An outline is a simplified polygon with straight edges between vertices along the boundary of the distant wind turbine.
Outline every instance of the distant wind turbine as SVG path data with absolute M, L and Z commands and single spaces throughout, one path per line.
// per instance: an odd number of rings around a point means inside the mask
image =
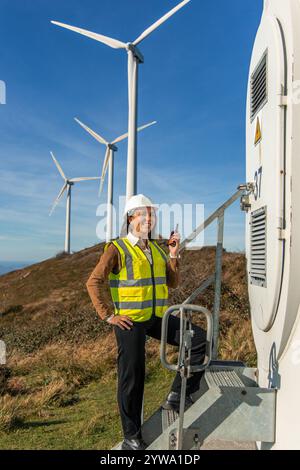
M 116 144 L 124 140 L 128 137 L 128 133 L 121 135 L 111 142 L 109 142 L 104 138 L 83 123 L 77 118 L 74 118 L 77 123 L 83 128 L 95 139 L 100 143 L 106 146 L 106 151 L 103 165 L 102 170 L 99 195 L 102 193 L 103 186 L 105 179 L 106 173 L 108 167 L 108 178 L 107 201 L 107 209 L 106 240 L 107 242 L 111 241 L 113 232 L 113 219 L 112 214 L 113 206 L 114 200 L 113 202 L 114 166 L 114 154 L 118 149 Z M 157 123 L 154 121 L 138 128 L 137 131 L 143 130 Z
M 56 166 L 64 181 L 64 183 L 56 199 L 55 200 L 50 212 L 48 216 L 51 216 L 54 210 L 65 191 L 67 191 L 66 216 L 66 221 L 65 244 L 65 252 L 70 254 L 70 235 L 71 213 L 71 189 L 74 184 L 78 182 L 92 180 L 99 180 L 101 177 L 84 177 L 70 178 L 72 179 L 67 178 L 63 171 L 61 166 L 57 160 L 52 152 L 50 152 L 52 158 Z
M 128 128 L 128 146 L 126 195 L 127 199 L 137 193 L 137 170 L 136 166 L 137 158 L 137 97 L 138 75 L 138 65 L 144 62 L 143 56 L 137 47 L 137 45 L 150 35 L 155 30 L 179 10 L 191 1 L 189 0 L 184 0 L 148 28 L 133 42 L 125 43 L 119 40 L 108 37 L 83 29 L 55 21 L 50 21 L 54 24 L 73 31 L 88 37 L 102 43 L 115 49 L 123 49 L 127 51 L 128 55 L 128 91 L 129 105 Z

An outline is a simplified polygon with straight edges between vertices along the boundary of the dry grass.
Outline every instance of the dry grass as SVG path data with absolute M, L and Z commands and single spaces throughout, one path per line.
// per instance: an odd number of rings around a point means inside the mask
M 219 351 L 221 356 L 223 360 L 241 360 L 250 366 L 255 366 L 256 362 L 256 353 L 254 347 L 252 335 L 251 323 L 249 319 L 245 319 L 240 322 L 239 326 L 235 324 L 225 332 L 227 334 L 222 334 L 220 338 L 220 346 Z
M 59 406 L 64 399 L 66 395 L 72 391 L 72 387 L 62 378 L 59 378 L 46 385 L 38 390 L 31 390 L 26 396 L 11 396 L 9 393 L 0 398 L 0 430 L 8 432 L 13 430 L 18 427 L 22 426 L 27 418 L 34 414 L 37 416 L 45 416 L 45 410 L 49 407 L 53 405 Z
M 116 351 L 116 347 L 114 337 L 111 333 L 96 341 L 88 341 L 79 345 L 65 342 L 52 343 L 34 353 L 26 355 L 16 350 L 12 352 L 8 359 L 8 364 L 10 368 L 15 374 L 19 375 L 31 373 L 35 371 L 46 370 L 59 373 L 71 378 L 75 379 L 80 383 L 91 376 L 94 378 L 98 375 L 100 378 L 103 371 L 113 360 Z
M 14 398 L 9 395 L 5 395 L 2 397 L 0 397 L 0 431 L 8 432 L 23 423 L 24 416 L 23 415 L 24 407 L 24 403 Z
M 35 393 L 31 394 L 30 395 L 27 400 L 27 405 L 30 409 L 34 409 L 37 413 L 41 412 L 45 408 L 54 404 L 59 405 L 62 399 L 67 393 L 72 392 L 73 388 L 72 385 L 68 384 L 63 377 L 59 377 L 48 384 Z
M 25 418 L 33 414 L 42 417 L 50 406 L 68 406 L 77 401 L 76 393 L 77 389 L 93 380 L 100 380 L 104 383 L 112 379 L 115 375 L 115 361 L 116 349 L 113 335 L 109 334 L 100 341 L 77 345 L 73 345 L 69 343 L 61 343 L 48 345 L 35 354 L 25 356 L 16 350 L 10 355 L 8 363 L 12 377 L 8 381 L 6 387 L 7 392 L 0 403 L 1 410 L 0 417 L 0 430 L 12 430 L 18 423 L 22 423 Z

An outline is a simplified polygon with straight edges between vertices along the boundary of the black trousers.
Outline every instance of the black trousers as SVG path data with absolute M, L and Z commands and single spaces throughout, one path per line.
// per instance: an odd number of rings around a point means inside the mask
M 115 333 L 118 347 L 118 389 L 117 396 L 124 436 L 126 438 L 141 438 L 141 415 L 144 389 L 145 369 L 145 345 L 146 335 L 161 340 L 161 327 L 162 321 L 159 317 L 152 316 L 151 320 L 144 322 L 134 322 L 131 330 L 122 330 L 118 326 L 114 326 Z M 200 327 L 193 325 L 194 335 L 192 340 L 191 361 L 191 365 L 200 364 L 204 361 L 206 343 L 206 332 Z M 171 345 L 179 346 L 180 338 L 180 319 L 170 315 L 168 325 L 167 343 Z M 197 372 L 187 380 L 187 394 L 193 393 L 199 389 L 200 382 L 203 372 Z M 180 393 L 181 389 L 181 378 L 179 373 L 177 372 L 171 388 L 172 391 Z

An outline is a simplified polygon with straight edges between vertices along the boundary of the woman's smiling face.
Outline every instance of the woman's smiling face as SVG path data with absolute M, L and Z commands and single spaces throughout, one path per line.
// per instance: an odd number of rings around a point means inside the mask
M 148 234 L 154 229 L 156 222 L 156 214 L 154 209 L 150 207 L 145 207 L 136 209 L 133 215 L 129 217 L 130 231 L 137 235 L 138 237 L 143 238 L 148 238 Z

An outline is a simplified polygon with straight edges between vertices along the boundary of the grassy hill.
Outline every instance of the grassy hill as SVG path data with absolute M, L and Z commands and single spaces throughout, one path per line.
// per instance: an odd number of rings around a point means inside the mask
M 121 432 L 115 395 L 116 387 L 116 347 L 112 328 L 100 320 L 94 310 L 86 290 L 85 283 L 102 253 L 103 244 L 99 244 L 69 256 L 63 255 L 0 276 L 0 338 L 6 342 L 8 355 L 7 367 L 0 366 L 0 449 L 110 449 L 121 437 Z M 220 357 L 226 359 L 240 359 L 253 366 L 256 359 L 250 324 L 246 279 L 245 258 L 243 254 L 224 252 L 222 298 L 221 304 Z M 170 291 L 170 305 L 182 302 L 214 269 L 214 248 L 208 247 L 198 251 L 188 251 L 184 253 L 181 262 L 181 282 L 179 288 Z M 152 339 L 147 342 L 147 370 L 145 394 L 145 416 L 149 416 L 161 403 L 171 384 L 173 376 L 161 367 L 159 359 L 159 343 Z M 209 288 L 196 302 L 211 309 L 213 304 L 213 288 Z

